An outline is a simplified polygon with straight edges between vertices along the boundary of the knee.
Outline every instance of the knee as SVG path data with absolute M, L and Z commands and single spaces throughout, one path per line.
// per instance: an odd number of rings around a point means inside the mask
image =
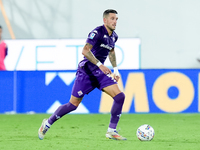
M 122 92 L 118 94 L 114 97 L 113 96 L 114 101 L 118 103 L 122 103 L 123 105 L 125 98 L 125 94 Z
M 80 102 L 78 101 L 70 101 L 71 104 L 77 107 L 79 106 Z
M 82 98 L 77 98 L 73 96 L 71 96 L 70 101 L 70 103 L 77 107 L 78 107 L 82 100 Z

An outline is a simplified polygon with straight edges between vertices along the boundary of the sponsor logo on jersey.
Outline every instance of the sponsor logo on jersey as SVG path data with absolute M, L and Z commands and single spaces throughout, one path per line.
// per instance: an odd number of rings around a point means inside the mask
M 99 46 L 110 50 L 112 49 L 113 48 L 109 46 L 104 44 L 102 44 Z
M 95 33 L 91 33 L 89 37 L 91 39 L 93 39 L 94 38 L 96 34 Z

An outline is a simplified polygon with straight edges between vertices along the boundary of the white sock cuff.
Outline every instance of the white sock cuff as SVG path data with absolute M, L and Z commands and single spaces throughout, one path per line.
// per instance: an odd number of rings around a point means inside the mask
M 113 132 L 117 130 L 109 127 L 108 126 L 108 130 L 106 131 L 111 132 Z
M 51 126 L 52 125 L 48 123 L 48 121 L 47 119 L 45 123 L 50 129 Z

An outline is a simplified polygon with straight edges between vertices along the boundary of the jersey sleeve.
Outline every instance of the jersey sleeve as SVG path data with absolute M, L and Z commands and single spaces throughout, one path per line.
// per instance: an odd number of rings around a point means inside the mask
M 100 38 L 100 32 L 99 34 L 97 30 L 92 30 L 94 31 L 90 32 L 86 41 L 86 43 L 88 43 L 94 46 Z

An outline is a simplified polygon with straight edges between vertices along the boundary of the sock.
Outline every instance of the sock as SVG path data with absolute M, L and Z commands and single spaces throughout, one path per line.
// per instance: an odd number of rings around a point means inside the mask
M 77 107 L 72 104 L 69 102 L 68 103 L 60 106 L 58 108 L 54 113 L 52 116 L 50 116 L 49 120 L 48 118 L 48 123 L 51 125 L 56 121 L 66 114 L 67 114 L 72 111 L 76 109 Z
M 108 126 L 108 130 L 106 131 L 111 132 L 113 132 L 117 130 L 109 127 Z
M 116 129 L 116 127 L 120 118 L 123 104 L 124 102 L 125 97 L 124 93 L 120 92 L 122 93 L 120 93 L 114 97 L 113 98 L 114 100 L 113 105 L 111 111 L 111 117 L 110 121 L 109 128 Z

